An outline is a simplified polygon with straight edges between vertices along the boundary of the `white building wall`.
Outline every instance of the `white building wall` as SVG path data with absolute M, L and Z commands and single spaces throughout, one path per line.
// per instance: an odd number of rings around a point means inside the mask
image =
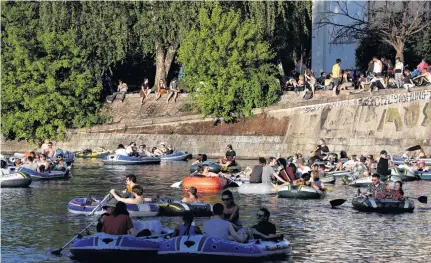
M 357 42 L 350 44 L 331 44 L 332 40 L 333 40 L 330 34 L 332 31 L 332 27 L 327 26 L 317 29 L 316 23 L 319 16 L 318 12 L 332 11 L 337 13 L 339 8 L 337 2 L 318 0 L 312 0 L 312 21 L 313 25 L 312 38 L 312 63 L 311 67 L 316 76 L 320 75 L 320 72 L 330 72 L 337 58 L 342 59 L 341 66 L 342 69 L 355 69 L 355 51 L 357 47 Z M 348 1 L 348 6 L 349 12 L 356 12 L 362 15 L 363 8 L 359 5 L 364 5 L 365 2 L 360 2 Z M 333 16 L 333 22 L 344 24 L 348 24 L 350 20 L 342 16 Z

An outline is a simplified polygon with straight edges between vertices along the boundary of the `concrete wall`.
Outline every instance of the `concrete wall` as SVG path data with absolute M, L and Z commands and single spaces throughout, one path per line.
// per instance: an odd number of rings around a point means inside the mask
M 364 93 L 333 97 L 323 97 L 316 101 L 306 101 L 299 103 L 293 103 L 288 106 L 277 105 L 263 109 L 256 109 L 255 113 L 263 113 L 276 118 L 278 122 L 287 117 L 289 124 L 285 136 L 223 136 L 215 134 L 203 135 L 157 134 L 131 134 L 122 128 L 108 132 L 89 132 L 85 130 L 71 131 L 66 141 L 56 143 L 57 147 L 73 151 L 101 146 L 113 149 L 120 143 L 127 144 L 132 141 L 152 147 L 163 141 L 180 150 L 184 150 L 194 154 L 203 153 L 213 156 L 219 156 L 224 155 L 226 144 L 232 144 L 239 157 L 278 156 L 285 156 L 297 152 L 307 154 L 313 149 L 320 138 L 325 139 L 331 151 L 338 152 L 345 149 L 348 153 L 365 154 L 375 154 L 386 148 L 388 152 L 400 154 L 408 147 L 419 144 L 423 145 L 427 153 L 431 155 L 431 87 L 418 87 L 412 92 L 408 93 L 404 90 L 389 90 L 381 91 L 375 94 Z M 1 140 L 1 152 L 29 151 L 39 147 L 26 143 Z M 169 125 L 176 125 L 175 117 Z

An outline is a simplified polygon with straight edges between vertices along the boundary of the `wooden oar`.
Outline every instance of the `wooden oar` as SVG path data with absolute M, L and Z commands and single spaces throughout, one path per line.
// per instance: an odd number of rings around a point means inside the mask
M 112 195 L 109 194 L 107 195 L 106 195 L 102 201 L 94 208 L 88 216 L 92 216 L 101 205 Z

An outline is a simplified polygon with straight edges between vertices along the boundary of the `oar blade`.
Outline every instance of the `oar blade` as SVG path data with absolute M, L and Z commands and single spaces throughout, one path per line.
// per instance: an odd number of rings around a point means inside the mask
M 405 150 L 408 151 L 414 151 L 422 149 L 421 148 L 421 146 L 420 145 L 417 145 L 410 147 L 407 149 Z
M 331 200 L 330 203 L 332 207 L 340 206 L 341 205 L 347 201 L 346 199 L 333 199 L 335 200 Z
M 179 188 L 182 182 L 183 181 L 178 181 L 180 182 L 176 182 L 169 187 L 175 188 Z
M 54 255 L 58 256 L 62 255 L 61 252 L 63 250 L 60 249 L 56 249 L 58 250 L 54 250 L 50 252 L 53 256 Z
M 419 199 L 418 200 L 419 202 L 427 204 L 427 196 L 421 196 L 417 198 Z

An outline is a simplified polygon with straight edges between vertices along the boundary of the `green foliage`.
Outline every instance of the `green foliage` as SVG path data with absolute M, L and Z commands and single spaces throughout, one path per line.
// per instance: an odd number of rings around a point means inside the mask
M 101 74 L 100 69 L 97 65 L 99 56 L 91 56 L 93 46 L 86 49 L 82 42 L 82 28 L 76 26 L 77 19 L 81 15 L 76 15 L 82 7 L 80 2 L 67 3 L 44 2 L 40 3 L 28 2 L 9 2 L 2 4 L 2 107 L 2 134 L 9 139 L 27 140 L 32 141 L 47 137 L 53 139 L 63 139 L 66 128 L 82 127 L 101 122 L 103 118 L 99 116 L 101 84 L 100 78 Z
M 274 56 L 269 45 L 263 38 L 259 29 L 251 19 L 244 19 L 238 11 L 232 10 L 224 10 L 217 3 L 213 9 L 201 8 L 199 12 L 199 25 L 189 32 L 180 47 L 178 59 L 184 66 L 184 81 L 187 88 L 192 94 L 194 103 L 200 109 L 204 116 L 212 115 L 218 117 L 223 117 L 225 121 L 231 121 L 235 116 L 242 115 L 249 116 L 253 108 L 267 106 L 274 102 L 277 98 L 280 87 L 274 75 L 276 70 L 274 65 L 268 63 Z

